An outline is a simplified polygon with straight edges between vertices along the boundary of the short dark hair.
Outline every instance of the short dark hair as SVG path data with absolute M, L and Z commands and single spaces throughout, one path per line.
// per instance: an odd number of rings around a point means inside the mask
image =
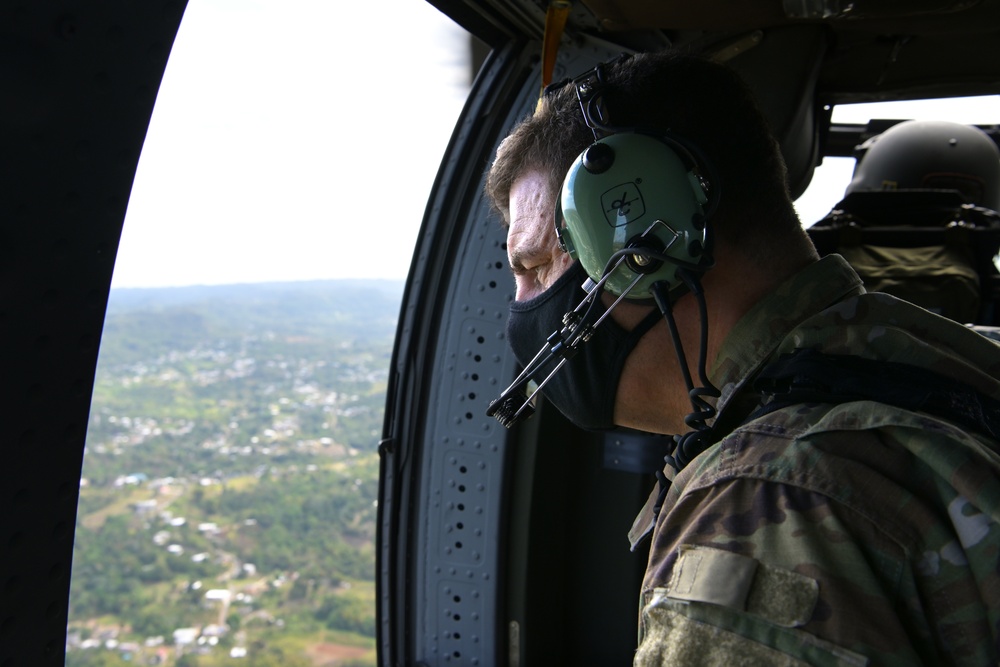
M 718 239 L 756 255 L 754 246 L 778 233 L 804 236 L 789 195 L 785 164 L 778 145 L 749 88 L 732 69 L 700 57 L 674 52 L 629 55 L 604 65 L 605 103 L 612 126 L 667 132 L 690 144 L 707 160 L 722 194 L 712 225 Z M 574 85 L 566 85 L 544 94 L 535 113 L 519 123 L 501 145 L 486 181 L 486 191 L 496 209 L 507 219 L 511 185 L 523 173 L 534 168 L 548 174 L 552 192 L 558 193 L 565 175 L 574 160 L 595 138 L 585 123 Z M 771 252 L 762 245 L 756 251 Z

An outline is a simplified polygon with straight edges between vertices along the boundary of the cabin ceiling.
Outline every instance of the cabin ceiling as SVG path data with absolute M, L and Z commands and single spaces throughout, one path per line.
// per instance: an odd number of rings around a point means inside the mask
M 1000 84 L 1000 57 L 996 57 L 1000 36 L 1000 1 L 987 0 L 703 0 L 699 2 L 682 2 L 675 0 L 579 0 L 593 16 L 593 26 L 608 36 L 659 30 L 672 45 L 712 52 L 759 30 L 764 38 L 776 28 L 822 24 L 830 40 L 817 84 L 820 98 L 835 103 L 996 93 Z
M 676 0 L 573 0 L 566 35 L 586 34 L 636 50 L 673 47 L 704 53 L 721 54 L 721 58 L 766 44 L 772 33 L 801 31 L 803 40 L 814 39 L 818 25 L 826 35 L 826 45 L 816 87 L 819 101 L 837 103 L 991 94 L 1000 93 L 1000 0 L 700 0 L 696 2 Z M 548 0 L 430 0 L 434 4 L 463 24 L 462 17 L 488 18 L 465 23 L 473 34 L 476 26 L 501 27 L 491 35 L 505 40 L 511 37 L 540 38 Z

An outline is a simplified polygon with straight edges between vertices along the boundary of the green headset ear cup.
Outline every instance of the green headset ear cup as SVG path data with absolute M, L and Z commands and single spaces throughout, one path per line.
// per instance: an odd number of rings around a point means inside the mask
M 611 257 L 648 230 L 663 248 L 662 254 L 684 264 L 699 264 L 706 241 L 704 207 L 708 199 L 691 163 L 690 154 L 681 146 L 657 136 L 634 132 L 621 132 L 602 138 L 577 157 L 564 180 L 558 207 L 562 215 L 560 236 L 593 280 L 600 280 Z M 677 265 L 665 261 L 655 271 L 645 274 L 629 294 L 627 298 L 642 299 L 651 298 L 650 286 L 653 282 L 667 281 L 672 289 L 682 281 L 676 276 Z M 622 294 L 639 274 L 623 263 L 609 277 L 604 288 L 615 294 Z M 600 171 L 588 170 L 587 154 L 599 144 L 602 158 Z

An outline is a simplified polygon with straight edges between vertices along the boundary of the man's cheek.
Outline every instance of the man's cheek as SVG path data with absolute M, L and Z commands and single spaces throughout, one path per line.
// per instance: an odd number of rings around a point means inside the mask
M 546 281 L 546 287 L 550 286 L 568 270 L 572 266 L 573 261 L 568 254 L 562 253 L 560 252 L 553 262 L 551 271 L 550 271 Z

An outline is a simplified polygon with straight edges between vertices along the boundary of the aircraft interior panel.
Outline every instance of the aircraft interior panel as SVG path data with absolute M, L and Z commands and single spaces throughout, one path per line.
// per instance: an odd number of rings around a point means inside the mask
M 4 518 L 0 525 L 0 665 L 64 665 L 74 527 L 93 382 L 112 273 L 133 178 L 162 74 L 185 7 L 184 1 L 79 3 L 61 0 L 41 3 L 7 2 L 0 4 L 0 185 L 0 243 L 5 259 L 0 268 L 0 364 L 4 380 L 4 462 L 0 469 L 0 493 Z
M 410 332 L 406 340 L 398 339 L 392 372 L 399 377 L 417 377 L 426 391 L 427 402 L 419 405 L 398 404 L 387 409 L 387 440 L 383 450 L 383 466 L 391 469 L 381 482 L 392 509 L 380 506 L 380 512 L 395 512 L 397 529 L 383 540 L 379 567 L 380 587 L 385 592 L 396 582 L 404 582 L 392 598 L 379 597 L 383 610 L 381 646 L 386 656 L 411 650 L 418 660 L 434 664 L 493 664 L 500 648 L 496 641 L 499 543 L 504 521 L 503 489 L 508 457 L 507 434 L 484 410 L 491 395 L 514 368 L 505 348 L 504 328 L 507 305 L 512 296 L 502 227 L 490 216 L 482 193 L 481 166 L 495 147 L 468 140 L 486 111 L 474 93 L 453 139 L 454 151 L 439 173 L 437 193 L 429 202 L 428 217 L 415 251 L 410 288 L 404 297 L 401 326 Z M 479 87 L 503 85 L 487 71 L 480 76 Z M 443 195 L 448 192 L 468 193 L 458 202 Z M 397 441 L 392 434 L 413 434 Z M 405 589 L 406 604 L 398 595 Z

